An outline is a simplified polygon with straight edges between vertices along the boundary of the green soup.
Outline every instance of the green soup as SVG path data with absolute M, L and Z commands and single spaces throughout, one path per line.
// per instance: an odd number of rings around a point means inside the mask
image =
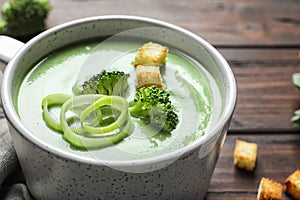
M 131 160 L 151 157 L 173 151 L 191 143 L 206 134 L 212 122 L 218 118 L 221 109 L 220 96 L 218 88 L 214 80 L 202 65 L 188 56 L 171 48 L 170 47 L 166 65 L 161 70 L 164 85 L 171 93 L 172 102 L 175 106 L 179 117 L 179 123 L 174 131 L 170 134 L 157 134 L 146 125 L 142 123 L 136 118 L 132 118 L 134 126 L 134 132 L 117 144 L 104 148 L 87 151 L 73 148 L 63 139 L 61 134 L 47 127 L 42 116 L 42 111 L 41 102 L 44 97 L 53 93 L 65 93 L 72 94 L 72 87 L 78 80 L 85 79 L 92 75 L 100 72 L 104 69 L 109 70 L 116 70 L 123 71 L 130 74 L 129 82 L 130 86 L 126 100 L 132 101 L 136 89 L 135 74 L 135 69 L 131 64 L 135 56 L 140 45 L 131 41 L 123 42 L 118 41 L 117 43 L 112 42 L 99 45 L 99 42 L 89 42 L 77 44 L 58 50 L 42 60 L 31 69 L 24 78 L 20 86 L 16 100 L 16 105 L 19 116 L 25 126 L 37 137 L 49 145 L 67 152 L 81 156 L 86 156 L 106 160 Z M 59 109 L 52 109 L 52 114 L 58 118 L 59 114 Z

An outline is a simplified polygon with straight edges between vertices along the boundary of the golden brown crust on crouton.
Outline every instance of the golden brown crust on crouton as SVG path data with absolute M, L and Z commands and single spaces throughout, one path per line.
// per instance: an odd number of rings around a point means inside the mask
M 162 88 L 162 83 L 159 66 L 148 66 L 138 65 L 137 68 L 136 72 L 137 76 L 138 88 L 145 87 L 149 87 L 153 85 L 155 85 L 160 88 Z
M 134 66 L 143 65 L 165 65 L 168 51 L 168 47 L 155 43 L 151 42 L 148 42 L 141 47 L 139 48 L 138 53 L 135 58 L 134 62 Z
M 257 154 L 257 144 L 244 141 L 240 140 L 236 140 L 236 144 L 234 152 L 234 165 L 239 168 L 244 169 L 248 171 L 253 171 L 253 170 L 255 167 L 256 160 Z
M 263 177 L 262 176 L 259 186 L 257 196 L 257 200 L 281 200 L 282 198 L 282 190 L 283 188 L 281 184 L 270 179 Z
M 298 169 L 285 180 L 285 184 L 284 189 L 285 192 L 290 195 L 294 198 L 298 200 L 300 200 L 300 169 Z

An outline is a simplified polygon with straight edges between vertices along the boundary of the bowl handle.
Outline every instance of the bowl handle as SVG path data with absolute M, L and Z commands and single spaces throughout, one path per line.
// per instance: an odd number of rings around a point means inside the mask
M 10 37 L 6 36 L 0 35 L 0 61 L 3 61 L 4 63 L 8 63 L 14 56 L 24 45 L 24 43 Z M 3 73 L 0 69 L 0 85 L 1 85 L 3 74 Z M 2 106 L 2 102 L 0 99 L 0 106 Z M 1 114 L 0 112 L 0 116 L 1 118 Z
M 0 35 L 0 60 L 5 61 L 3 62 L 8 63 L 14 56 L 24 45 L 24 43 L 10 37 L 6 36 Z

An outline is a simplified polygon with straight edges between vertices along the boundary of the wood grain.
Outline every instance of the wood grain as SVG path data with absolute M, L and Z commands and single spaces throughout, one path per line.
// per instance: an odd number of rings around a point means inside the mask
M 295 45 L 300 45 L 300 0 L 285 0 L 284 3 L 280 0 L 255 0 L 247 1 L 235 0 L 225 1 L 217 0 L 213 1 L 209 0 L 142 0 L 142 1 L 128 0 L 50 0 L 53 8 L 47 21 L 48 27 L 52 27 L 59 24 L 72 20 L 80 18 L 98 15 L 105 15 L 120 14 L 144 16 L 163 20 L 183 27 L 201 36 L 213 44 L 218 45 Z M 1 5 L 8 0 L 0 0 Z
M 253 0 L 249 1 L 237 0 L 224 1 L 220 0 L 143 0 L 139 1 L 131 0 L 50 0 L 53 8 L 46 22 L 48 28 L 58 25 L 71 20 L 98 15 L 117 14 L 136 15 L 154 18 L 169 22 L 187 29 L 202 37 L 215 46 L 224 56 L 231 66 L 237 80 L 238 92 L 237 105 L 233 117 L 229 132 L 212 178 L 206 200 L 241 199 L 256 199 L 256 194 L 259 182 L 262 176 L 270 178 L 283 184 L 288 175 L 300 167 L 300 129 L 295 128 L 290 121 L 294 111 L 300 108 L 300 95 L 291 82 L 292 74 L 300 71 L 300 0 Z M 257 166 L 254 172 L 247 172 L 237 169 L 233 165 L 233 151 L 236 138 L 258 143 L 258 155 Z M 7 0 L 0 0 L 1 7 Z M 284 194 L 284 199 L 292 199 Z M 4 68 L 4 64 L 0 64 L 0 69 Z
M 221 192 L 215 192 L 213 193 L 207 193 L 206 198 L 204 199 L 209 200 L 228 200 L 226 199 L 235 200 L 256 200 L 257 198 L 257 193 L 255 192 L 225 192 L 227 193 Z M 293 198 L 288 195 L 287 195 L 284 193 L 282 194 L 283 200 L 293 200 Z
M 245 194 L 245 199 L 255 199 L 256 193 L 261 177 L 266 177 L 278 182 L 283 185 L 286 178 L 297 169 L 300 169 L 300 134 L 258 134 L 252 132 L 242 135 L 228 135 L 225 141 L 222 152 L 213 175 L 209 189 L 209 194 L 207 195 L 207 199 L 219 199 L 232 196 L 232 199 L 241 199 Z M 258 153 L 256 167 L 253 172 L 248 172 L 235 168 L 233 164 L 233 153 L 236 139 L 246 140 L 244 141 L 254 142 L 258 144 Z
M 298 48 L 292 49 L 267 49 L 269 48 L 262 49 L 248 48 L 244 49 L 232 48 L 228 49 L 220 48 L 220 51 L 228 61 L 235 75 L 238 87 L 238 99 L 236 108 L 230 128 L 231 129 L 294 129 L 294 127 L 290 120 L 295 110 L 300 108 L 300 95 L 294 86 L 291 79 L 293 73 L 300 72 L 300 60 L 298 55 L 300 51 Z
M 183 27 L 201 36 L 210 42 L 217 45 L 246 44 L 290 45 L 300 44 L 300 34 L 295 34 L 300 32 L 300 0 L 286 0 L 283 5 L 282 0 L 255 0 L 247 1 L 233 0 L 229 1 L 191 0 L 145 0 L 141 1 L 127 0 L 100 0 L 102 1 L 88 0 L 81 1 L 77 0 L 71 0 L 57 1 L 51 0 L 54 9 L 49 18 L 48 23 L 50 27 L 67 21 L 79 18 L 97 15 L 118 14 L 124 14 L 144 16 L 163 20 Z

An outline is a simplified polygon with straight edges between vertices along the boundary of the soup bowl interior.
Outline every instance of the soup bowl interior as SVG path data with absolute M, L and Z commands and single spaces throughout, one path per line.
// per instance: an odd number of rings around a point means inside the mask
M 135 161 L 135 165 L 146 165 L 155 163 L 157 164 L 176 159 L 183 154 L 200 147 L 199 155 L 203 157 L 208 154 L 215 144 L 222 132 L 227 129 L 234 109 L 236 98 L 236 87 L 234 78 L 229 66 L 223 57 L 209 44 L 201 38 L 181 28 L 161 21 L 139 17 L 125 16 L 103 16 L 79 20 L 68 23 L 55 27 L 44 32 L 28 42 L 24 46 L 9 63 L 4 78 L 2 92 L 2 98 L 4 105 L 4 110 L 8 120 L 13 127 L 25 138 L 41 148 L 63 158 L 85 163 L 100 164 L 95 159 L 86 157 L 80 157 L 50 146 L 46 143 L 33 135 L 22 123 L 19 118 L 15 108 L 17 97 L 17 89 L 25 75 L 35 64 L 52 52 L 56 50 L 79 41 L 83 41 L 101 37 L 105 38 L 125 32 L 139 29 L 137 37 L 150 41 L 154 41 L 175 49 L 188 55 L 204 66 L 214 79 L 219 90 L 221 99 L 218 102 L 219 113 L 215 114 L 209 129 L 205 136 L 190 144 L 183 148 L 174 151 L 170 153 L 150 158 Z M 102 162 L 108 163 L 112 166 L 123 166 L 130 167 L 133 163 L 129 161 L 116 162 L 107 160 Z

